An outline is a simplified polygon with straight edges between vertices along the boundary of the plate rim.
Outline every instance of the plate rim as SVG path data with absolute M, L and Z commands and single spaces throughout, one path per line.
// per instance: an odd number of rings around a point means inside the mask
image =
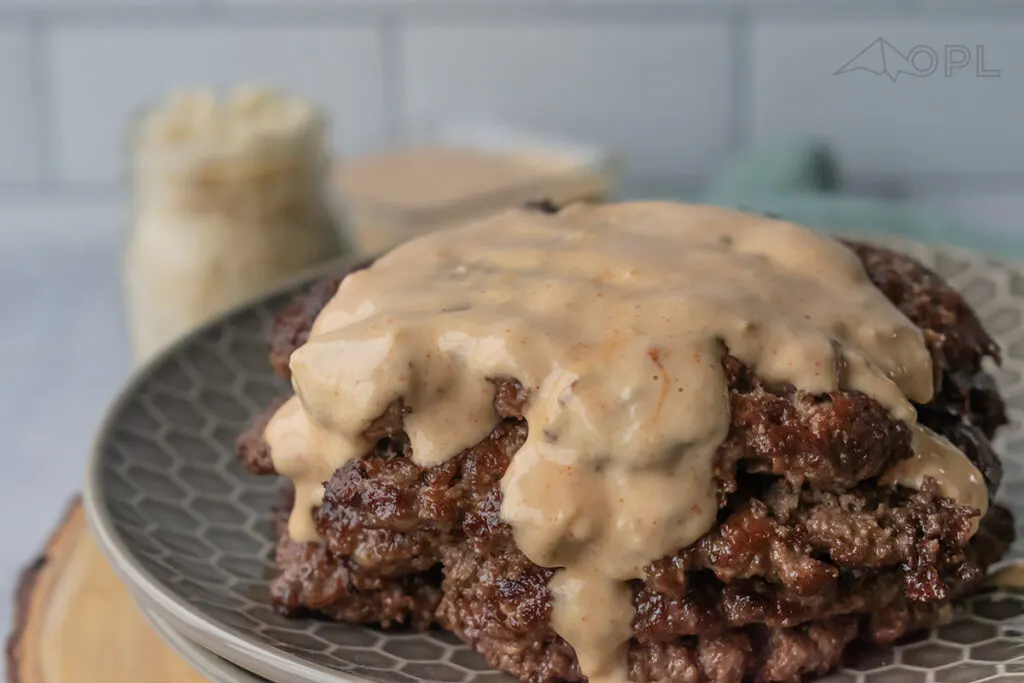
M 87 523 L 105 557 L 133 594 L 140 593 L 176 621 L 188 625 L 190 629 L 208 634 L 211 645 L 210 651 L 225 658 L 233 651 L 243 652 L 249 657 L 264 659 L 283 671 L 305 670 L 318 675 L 307 680 L 318 683 L 335 683 L 340 680 L 361 683 L 365 680 L 337 670 L 328 668 L 272 646 L 255 642 L 240 629 L 205 618 L 187 603 L 168 589 L 143 567 L 116 529 L 116 524 L 105 507 L 101 493 L 104 449 L 117 419 L 155 369 L 207 332 L 223 324 L 227 320 L 273 298 L 313 283 L 319 278 L 346 269 L 350 272 L 369 257 L 357 254 L 349 254 L 308 269 L 226 310 L 172 341 L 133 370 L 103 414 L 93 435 L 88 456 L 82 494 L 82 503 Z
M 174 340 L 133 370 L 105 411 L 94 434 L 87 463 L 82 499 L 87 522 L 104 554 L 122 580 L 151 607 L 155 607 L 168 619 L 192 632 L 205 634 L 209 643 L 207 650 L 230 661 L 239 656 L 267 662 L 275 670 L 289 676 L 301 675 L 309 683 L 364 683 L 369 680 L 357 674 L 332 669 L 253 638 L 242 629 L 206 617 L 170 590 L 141 565 L 135 553 L 129 552 L 128 542 L 116 531 L 116 524 L 105 507 L 101 493 L 104 446 L 123 409 L 137 396 L 139 388 L 155 369 L 200 337 L 229 319 L 269 300 L 313 283 L 320 277 L 346 270 L 350 272 L 358 265 L 377 257 L 360 254 L 349 254 L 308 269 L 241 303 L 226 310 Z M 903 252 L 912 257 L 923 252 L 958 256 L 1007 273 L 1017 272 L 1024 276 L 1024 265 L 1013 261 L 1002 261 L 986 253 L 955 245 L 919 241 L 899 236 L 867 233 L 853 235 L 815 227 L 830 236 L 869 243 Z
M 260 683 L 266 680 L 238 664 L 220 656 L 179 632 L 154 608 L 150 607 L 145 600 L 133 595 L 134 600 L 140 611 L 156 633 L 177 655 L 202 676 L 225 683 Z

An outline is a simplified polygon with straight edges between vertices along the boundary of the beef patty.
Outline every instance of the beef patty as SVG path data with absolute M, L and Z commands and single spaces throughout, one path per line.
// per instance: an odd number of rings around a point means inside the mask
M 836 666 L 846 645 L 857 637 L 884 644 L 943 618 L 950 601 L 976 587 L 986 567 L 1001 557 L 1014 535 L 1008 512 L 993 505 L 972 539 L 975 512 L 939 495 L 933 482 L 916 491 L 878 485 L 877 476 L 911 454 L 910 431 L 867 395 L 847 390 L 818 395 L 766 384 L 733 356 L 722 361 L 730 388 L 732 425 L 717 460 L 718 524 L 693 545 L 647 566 L 645 580 L 633 582 L 635 614 L 629 660 L 633 680 L 736 683 L 745 678 L 783 682 Z M 288 537 L 286 523 L 279 523 L 278 574 L 270 586 L 274 603 L 287 614 L 317 613 L 332 619 L 385 626 L 403 622 L 422 629 L 436 622 L 481 652 L 491 665 L 537 683 L 581 680 L 574 652 L 551 628 L 548 583 L 553 570 L 532 564 L 517 548 L 509 527 L 500 518 L 500 479 L 530 428 L 521 416 L 529 395 L 514 378 L 494 378 L 494 405 L 501 420 L 483 442 L 428 470 L 415 465 L 402 424 L 407 410 L 398 400 L 366 430 L 374 451 L 334 472 L 315 520 L 323 544 L 296 543 Z M 988 439 L 1006 419 L 1002 400 L 981 365 L 985 356 L 998 361 L 998 349 L 962 297 L 926 268 L 892 251 L 850 242 L 874 283 L 924 334 L 936 373 L 936 399 L 918 409 L 921 422 L 955 442 L 984 475 L 991 497 L 1000 483 L 1001 467 Z M 270 341 L 270 363 L 287 378 L 289 354 L 306 340 L 315 317 L 337 289 L 343 274 L 316 285 L 278 315 Z M 262 431 L 276 403 L 239 436 L 238 455 L 251 472 L 275 473 Z

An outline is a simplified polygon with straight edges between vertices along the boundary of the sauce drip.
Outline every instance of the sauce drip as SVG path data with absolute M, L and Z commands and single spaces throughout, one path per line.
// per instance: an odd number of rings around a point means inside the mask
M 321 502 L 323 484 L 338 466 L 373 449 L 362 434 L 393 400 L 402 398 L 411 411 L 405 423 L 417 464 L 432 466 L 481 441 L 496 424 L 490 378 L 516 378 L 531 392 L 525 414 L 530 434 L 503 477 L 501 517 L 512 526 L 518 547 L 536 564 L 559 568 L 551 582 L 553 627 L 576 649 L 582 672 L 594 683 L 618 683 L 627 679 L 626 653 L 633 610 L 628 580 L 642 578 L 644 565 L 694 542 L 714 525 L 717 511 L 713 465 L 730 425 L 729 395 L 721 361 L 727 349 L 767 381 L 817 393 L 844 389 L 864 391 L 910 425 L 917 423 L 911 401 L 928 402 L 933 394 L 931 361 L 920 331 L 873 286 L 856 256 L 838 242 L 794 224 L 719 208 L 643 201 L 603 206 L 573 206 L 555 215 L 517 211 L 413 240 L 345 279 L 290 362 L 296 397 L 282 408 L 266 430 L 277 471 L 293 480 L 297 493 L 289 529 L 297 540 L 316 539 L 311 512 Z M 911 462 L 897 476 L 899 483 L 919 484 L 918 464 L 940 479 L 965 470 L 934 461 L 966 460 L 957 449 L 941 447 Z M 980 477 L 946 489 L 975 503 Z
M 896 484 L 912 489 L 920 489 L 926 476 L 936 480 L 941 495 L 980 511 L 980 515 L 974 518 L 975 529 L 988 510 L 988 491 L 982 474 L 951 442 L 922 425 L 916 425 L 913 434 L 914 456 L 898 463 L 882 476 L 883 484 Z

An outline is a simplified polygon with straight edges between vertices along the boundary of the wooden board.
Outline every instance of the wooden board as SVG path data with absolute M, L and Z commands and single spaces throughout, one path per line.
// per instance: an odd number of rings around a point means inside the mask
M 80 502 L 75 500 L 48 542 L 42 555 L 23 574 L 18 585 L 14 629 L 7 644 L 7 683 L 200 683 L 206 680 L 171 650 L 155 632 L 135 605 L 129 593 L 109 566 L 87 528 Z

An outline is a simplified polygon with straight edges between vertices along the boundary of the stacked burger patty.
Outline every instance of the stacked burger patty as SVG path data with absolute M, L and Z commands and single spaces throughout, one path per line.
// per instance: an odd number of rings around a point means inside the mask
M 884 645 L 945 618 L 951 601 L 978 587 L 986 567 L 1000 558 L 1013 538 L 1012 520 L 1004 509 L 991 505 L 975 534 L 976 512 L 940 495 L 932 479 L 918 491 L 879 484 L 879 475 L 911 453 L 911 431 L 874 400 L 854 390 L 818 395 L 765 384 L 734 356 L 723 360 L 731 397 L 731 429 L 719 450 L 715 473 L 719 505 L 718 524 L 693 545 L 647 566 L 646 578 L 633 584 L 635 612 L 629 662 L 632 680 L 737 683 L 744 679 L 789 682 L 838 665 L 846 645 L 858 638 Z M 277 574 L 270 587 L 274 603 L 288 615 L 315 613 L 338 621 L 423 628 L 436 624 L 455 633 L 496 667 L 535 683 L 582 680 L 574 652 L 552 629 L 548 582 L 554 570 L 532 564 L 516 546 L 510 527 L 500 519 L 501 478 L 530 429 L 522 416 L 530 395 L 514 378 L 494 378 L 494 407 L 500 420 L 484 441 L 428 470 L 414 464 L 403 423 L 407 410 L 399 399 L 365 431 L 374 451 L 334 472 L 314 520 L 323 543 L 297 543 L 287 536 L 288 499 L 279 508 Z M 850 242 L 877 287 L 923 332 L 935 367 L 937 392 L 932 404 L 917 406 L 920 421 L 958 446 L 983 474 L 992 498 L 1002 471 L 988 440 L 1006 420 L 1002 401 L 982 366 L 983 357 L 998 359 L 998 349 L 962 298 L 926 268 L 892 251 Z M 270 342 L 270 362 L 286 378 L 290 354 L 305 342 L 314 319 L 339 286 L 341 275 L 313 287 L 278 316 Z M 277 403 L 240 435 L 238 455 L 252 473 L 275 474 L 263 430 Z

